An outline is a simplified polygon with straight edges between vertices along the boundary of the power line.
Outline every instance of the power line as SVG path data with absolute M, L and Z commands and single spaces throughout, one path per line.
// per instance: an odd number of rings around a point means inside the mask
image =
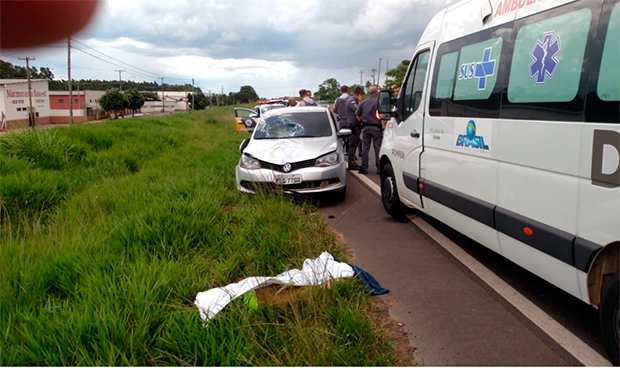
M 120 60 L 108 55 L 89 46 L 85 44 L 74 39 L 73 38 L 74 42 L 75 42 L 83 46 L 100 54 L 111 59 L 126 65 L 129 67 L 139 70 L 148 74 L 151 74 L 153 78 L 157 78 L 160 77 L 156 74 L 132 65 Z M 121 67 L 125 67 L 127 66 L 123 66 Z
M 154 77 L 153 75 L 149 75 L 132 69 L 115 63 L 108 60 L 106 60 L 96 55 L 94 55 L 88 52 L 74 46 L 72 46 L 72 48 L 77 50 L 99 60 L 104 62 L 121 68 L 125 67 L 128 70 L 134 73 L 150 79 L 158 78 L 160 77 Z
M 130 71 L 134 73 L 150 79 L 159 79 L 161 78 L 160 74 L 153 73 L 141 68 L 137 67 L 108 55 L 74 39 L 71 39 L 75 42 L 106 57 L 111 59 L 117 61 L 118 63 L 113 62 L 96 55 L 94 55 L 82 49 L 72 46 L 74 48 L 90 56 L 107 63 L 116 66 L 120 68 L 125 68 Z M 188 78 L 183 78 L 165 77 L 167 79 L 190 82 L 192 80 Z M 121 63 L 122 65 L 117 64 Z

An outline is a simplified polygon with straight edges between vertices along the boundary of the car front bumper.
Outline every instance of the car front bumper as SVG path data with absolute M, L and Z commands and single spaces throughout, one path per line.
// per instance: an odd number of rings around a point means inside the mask
M 300 169 L 286 174 L 268 169 L 257 169 L 251 170 L 236 166 L 236 184 L 239 191 L 250 193 L 254 193 L 263 188 L 268 189 L 281 190 L 285 193 L 296 193 L 300 194 L 311 193 L 318 193 L 341 190 L 346 187 L 346 167 L 344 161 L 336 165 L 328 167 L 313 167 Z M 301 175 L 301 183 L 285 185 L 281 184 L 276 184 L 276 177 Z

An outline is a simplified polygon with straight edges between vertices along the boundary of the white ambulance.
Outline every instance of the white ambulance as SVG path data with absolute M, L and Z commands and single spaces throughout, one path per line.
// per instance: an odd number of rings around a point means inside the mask
M 602 332 L 610 359 L 615 365 L 619 364 L 620 309 L 619 304 L 620 224 L 620 3 L 616 0 L 465 0 L 444 9 L 431 20 L 419 41 L 393 111 L 389 92 L 380 92 L 378 107 L 383 119 L 388 120 L 380 154 L 382 201 L 388 213 L 398 215 L 405 206 L 417 209 L 441 221 L 585 302 L 599 308 Z

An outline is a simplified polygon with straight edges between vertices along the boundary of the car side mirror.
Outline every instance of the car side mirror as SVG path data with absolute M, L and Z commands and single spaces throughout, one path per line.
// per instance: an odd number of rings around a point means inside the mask
M 244 153 L 243 152 L 247 146 L 249 144 L 250 140 L 249 138 L 245 138 L 241 143 L 239 148 L 239 152 L 242 153 Z
M 351 130 L 346 128 L 341 128 L 338 133 L 338 137 L 341 138 L 347 137 L 352 135 L 352 131 Z
M 377 101 L 377 109 L 379 113 L 381 120 L 389 120 L 393 116 L 392 107 L 392 96 L 391 91 L 381 91 L 378 96 Z

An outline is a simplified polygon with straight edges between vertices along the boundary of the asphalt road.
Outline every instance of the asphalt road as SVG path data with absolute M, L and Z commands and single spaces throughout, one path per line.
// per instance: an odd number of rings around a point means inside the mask
M 348 174 L 348 191 L 345 203 L 323 206 L 320 213 L 345 239 L 353 251 L 357 264 L 374 275 L 381 284 L 392 291 L 381 297 L 390 307 L 390 313 L 403 324 L 416 351 L 414 358 L 418 365 L 522 366 L 583 365 L 550 337 L 413 223 L 398 221 L 387 215 L 377 195 L 355 179 L 359 174 Z M 422 216 L 425 220 L 532 302 L 598 353 L 605 356 L 598 325 L 598 312 L 591 307 L 508 261 L 502 257 L 435 220 Z M 368 178 L 378 186 L 379 178 L 372 169 Z

